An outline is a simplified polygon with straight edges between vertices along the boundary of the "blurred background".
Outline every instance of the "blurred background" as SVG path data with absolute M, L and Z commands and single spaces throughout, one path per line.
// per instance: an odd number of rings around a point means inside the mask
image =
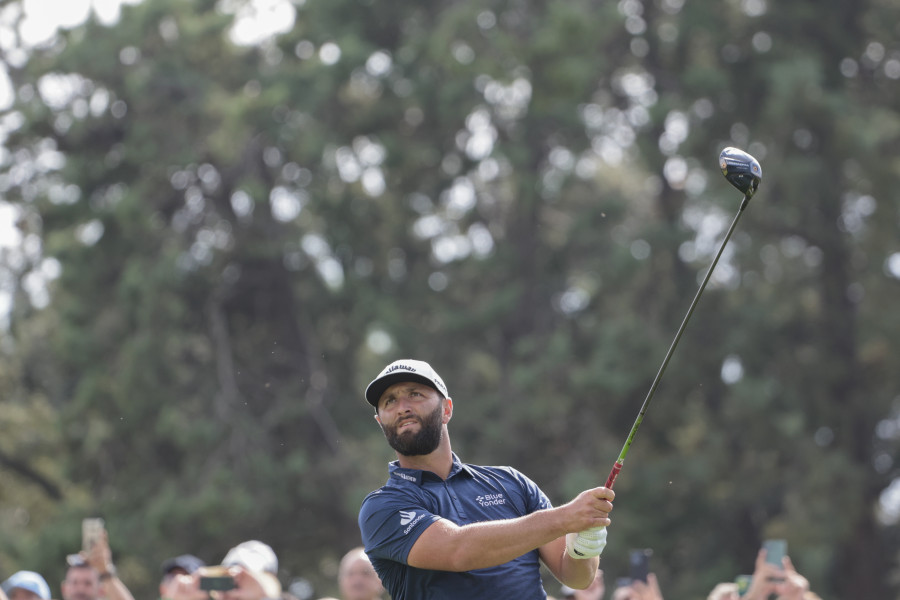
M 761 161 L 764 176 L 678 347 L 616 484 L 616 511 L 603 563 L 609 581 L 626 572 L 629 548 L 649 548 L 666 599 L 695 598 L 751 569 L 763 538 L 786 538 L 793 561 L 823 598 L 897 598 L 900 506 L 900 190 L 900 4 L 876 0 L 777 3 L 765 0 L 467 0 L 152 0 L 120 2 L 5 0 L 0 12 L 0 579 L 21 568 L 41 571 L 57 593 L 66 554 L 79 550 L 82 517 L 104 517 L 120 574 L 138 598 L 154 596 L 162 559 L 189 551 L 214 565 L 242 539 L 262 539 L 278 552 L 285 586 L 299 576 L 333 595 L 337 560 L 360 539 L 355 517 L 364 495 L 384 482 L 392 455 L 362 396 L 365 385 L 392 359 L 426 359 L 442 374 L 456 403 L 451 440 L 464 462 L 512 465 L 532 477 L 558 505 L 586 487 L 602 485 L 742 195 L 718 173 L 717 155 L 725 146 L 739 146 Z

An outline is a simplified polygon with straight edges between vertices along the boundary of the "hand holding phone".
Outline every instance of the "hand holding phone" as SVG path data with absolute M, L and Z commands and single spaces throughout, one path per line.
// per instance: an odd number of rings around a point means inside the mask
M 787 554 L 787 541 L 783 539 L 768 539 L 763 542 L 763 548 L 766 554 L 765 558 L 765 562 L 780 571 L 784 571 L 783 559 Z M 769 577 L 770 581 L 777 582 L 784 581 L 783 577 L 780 576 L 776 577 Z
M 629 555 L 630 567 L 629 571 L 631 580 L 638 580 L 646 583 L 649 572 L 649 559 L 652 554 L 652 549 L 636 549 L 630 551 Z
M 229 572 L 227 567 L 223 566 L 209 566 L 199 568 L 196 572 L 200 575 L 199 582 L 199 589 L 205 591 L 228 591 L 236 588 L 236 582 Z
M 618 577 L 616 580 L 615 588 L 629 587 L 632 583 L 632 579 L 625 577 Z

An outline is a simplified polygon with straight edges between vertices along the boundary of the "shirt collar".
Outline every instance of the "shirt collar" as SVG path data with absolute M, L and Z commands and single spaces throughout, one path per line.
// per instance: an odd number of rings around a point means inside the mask
M 424 480 L 429 479 L 439 480 L 438 476 L 428 471 L 404 468 L 399 465 L 399 461 L 396 460 L 389 463 L 389 469 L 390 479 L 395 480 L 402 480 L 414 483 L 421 486 Z M 452 464 L 450 472 L 448 476 L 448 480 L 461 473 L 471 476 L 471 472 L 468 466 L 460 461 L 456 454 L 452 452 Z

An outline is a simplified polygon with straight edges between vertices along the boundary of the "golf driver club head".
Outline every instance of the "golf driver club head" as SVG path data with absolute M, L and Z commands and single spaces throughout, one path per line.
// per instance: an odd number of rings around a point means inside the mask
M 730 183 L 744 194 L 747 199 L 751 198 L 758 188 L 762 175 L 760 164 L 753 156 L 739 149 L 732 147 L 727 147 L 720 153 L 719 164 L 723 174 Z

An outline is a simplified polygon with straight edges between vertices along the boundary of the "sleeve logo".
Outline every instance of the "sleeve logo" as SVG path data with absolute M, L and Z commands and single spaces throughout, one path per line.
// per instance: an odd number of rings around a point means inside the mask
M 420 521 L 426 517 L 428 513 L 426 512 L 419 514 L 415 511 L 406 511 L 400 510 L 399 512 L 401 517 L 400 522 L 401 526 L 407 526 L 403 531 L 403 535 L 407 535 Z

